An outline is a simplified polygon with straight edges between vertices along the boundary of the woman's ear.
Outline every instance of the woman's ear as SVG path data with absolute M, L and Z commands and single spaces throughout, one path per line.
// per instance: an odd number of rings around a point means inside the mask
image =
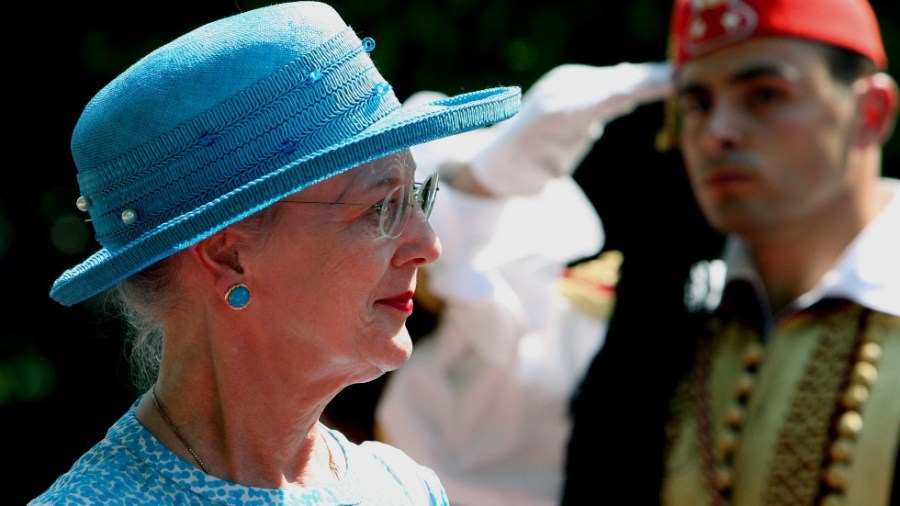
M 203 272 L 208 276 L 210 281 L 217 285 L 229 286 L 242 278 L 244 271 L 240 261 L 239 248 L 239 242 L 235 232 L 229 226 L 222 230 L 188 248 L 188 253 L 190 257 Z
M 888 75 L 884 73 L 877 73 L 862 80 L 857 85 L 861 87 L 859 91 L 860 126 L 857 140 L 860 145 L 883 144 L 890 138 L 896 122 L 898 111 L 898 87 L 896 82 Z

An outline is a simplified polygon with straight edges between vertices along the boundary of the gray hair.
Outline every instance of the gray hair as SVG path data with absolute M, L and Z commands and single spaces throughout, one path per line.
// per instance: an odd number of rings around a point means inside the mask
M 132 383 L 140 391 L 146 391 L 156 382 L 162 357 L 162 345 L 165 337 L 164 328 L 165 316 L 185 302 L 189 297 L 180 281 L 181 263 L 176 253 L 127 278 L 113 287 L 110 292 L 110 300 L 129 328 L 126 338 Z M 263 245 L 280 214 L 273 205 L 231 226 L 240 231 L 247 240 Z

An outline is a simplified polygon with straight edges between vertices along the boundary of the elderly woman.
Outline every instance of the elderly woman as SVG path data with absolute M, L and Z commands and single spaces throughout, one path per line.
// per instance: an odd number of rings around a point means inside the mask
M 368 56 L 375 42 L 359 38 L 331 7 L 317 2 L 296 2 L 260 8 L 205 25 L 152 52 L 110 83 L 89 103 L 76 126 L 71 143 L 81 191 L 77 206 L 88 213 L 103 249 L 62 275 L 53 285 L 50 296 L 67 306 L 111 289 L 134 328 L 136 367 L 146 391 L 104 437 L 33 503 L 340 504 L 387 505 L 448 503 L 438 476 L 396 449 L 374 441 L 356 445 L 318 420 L 329 401 L 347 385 L 372 380 L 406 362 L 412 350 L 404 322 L 412 311 L 417 269 L 439 257 L 441 247 L 427 220 L 438 187 L 435 177 L 416 184 L 410 146 L 502 121 L 517 112 L 521 92 L 515 87 L 484 90 L 413 107 L 402 107 Z

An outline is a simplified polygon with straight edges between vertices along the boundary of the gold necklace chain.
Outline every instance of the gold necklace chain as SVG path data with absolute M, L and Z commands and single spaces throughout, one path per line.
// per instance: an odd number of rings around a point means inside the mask
M 156 391 L 156 385 L 154 384 L 152 391 L 152 399 L 157 410 L 168 426 L 186 448 L 188 452 L 192 455 L 203 472 L 209 474 L 209 473 L 202 460 L 188 443 L 179 430 L 172 421 L 168 415 L 162 404 L 159 400 Z
M 328 459 L 328 464 L 331 471 L 335 478 L 339 480 L 340 476 L 339 468 L 335 460 L 332 452 L 331 447 L 327 440 L 325 435 L 322 431 L 321 428 L 317 428 L 317 431 L 322 441 L 325 445 L 327 451 Z
M 152 391 L 152 399 L 157 410 L 168 426 L 196 461 L 201 470 L 208 474 L 209 473 L 202 460 L 181 433 L 177 427 L 172 421 L 158 397 L 156 390 L 156 385 L 154 385 Z M 328 465 L 332 473 L 336 479 L 340 479 L 340 472 L 339 467 L 336 462 L 330 445 L 327 440 L 325 435 L 320 429 L 316 429 L 326 449 L 328 458 Z

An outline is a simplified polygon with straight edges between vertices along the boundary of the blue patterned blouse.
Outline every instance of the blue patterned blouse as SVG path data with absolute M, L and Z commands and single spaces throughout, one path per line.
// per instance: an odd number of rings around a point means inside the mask
M 29 506 L 70 504 L 79 505 L 101 504 L 106 505 L 254 505 L 335 506 L 339 505 L 384 506 L 418 505 L 427 506 L 450 505 L 445 490 L 433 471 L 416 463 L 399 449 L 377 442 L 352 443 L 339 431 L 324 429 L 340 446 L 347 461 L 347 469 L 340 482 L 316 487 L 289 490 L 254 488 L 232 483 L 206 474 L 188 463 L 164 446 L 139 423 L 135 416 L 136 402 L 108 431 L 106 437 L 81 457 L 68 472 L 59 477 L 44 493 L 29 502 Z

